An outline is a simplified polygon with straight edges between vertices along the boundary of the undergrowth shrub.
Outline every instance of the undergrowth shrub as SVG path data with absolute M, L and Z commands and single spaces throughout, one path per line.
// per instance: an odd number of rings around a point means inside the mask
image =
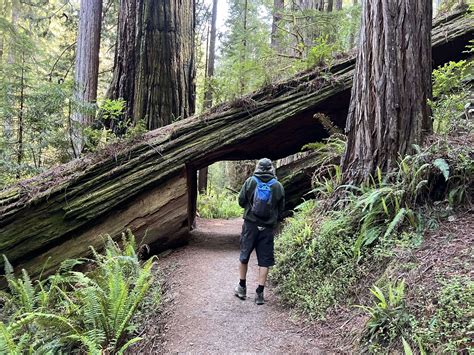
M 360 281 L 383 273 L 394 255 L 421 246 L 425 229 L 437 228 L 437 219 L 448 218 L 455 210 L 472 207 L 474 192 L 474 149 L 472 143 L 473 126 L 463 111 L 472 79 L 472 62 L 449 63 L 434 73 L 434 100 L 432 104 L 436 132 L 428 138 L 424 147 L 413 146 L 413 154 L 400 158 L 397 168 L 387 173 L 377 170 L 375 174 L 359 186 L 340 185 L 343 179 L 339 163 L 345 147 L 345 138 L 334 135 L 325 142 L 312 144 L 306 147 L 319 153 L 319 167 L 313 176 L 313 192 L 318 201 L 304 202 L 286 222 L 281 234 L 275 241 L 276 265 L 270 274 L 282 299 L 310 318 L 324 318 L 331 307 L 338 304 L 351 305 L 360 293 Z M 412 307 L 418 301 L 406 298 L 404 284 L 378 281 L 371 291 L 377 302 L 363 308 L 370 314 L 367 326 L 363 331 L 363 350 L 375 353 L 388 353 L 404 349 L 406 354 L 417 353 L 467 353 L 474 352 L 472 340 L 474 329 L 473 281 L 466 279 L 452 280 L 444 285 L 434 301 L 430 312 L 417 312 Z
M 88 353 L 92 354 L 111 353 L 121 353 L 134 343 L 139 341 L 140 337 L 132 337 L 136 327 L 132 319 L 150 290 L 154 281 L 152 270 L 154 258 L 141 264 L 135 252 L 135 239 L 130 232 L 124 238 L 121 246 L 109 238 L 103 255 L 93 251 L 94 258 L 87 261 L 93 264 L 92 271 L 86 273 L 71 270 L 73 266 L 83 263 L 85 260 L 65 261 L 60 271 L 44 280 L 32 281 L 24 269 L 21 277 L 14 276 L 12 267 L 5 258 L 5 271 L 10 293 L 1 293 L 4 303 L 1 313 L 3 320 L 0 324 L 0 353 L 18 354 L 29 353 Z M 154 300 L 159 303 L 159 297 L 154 296 Z M 155 285 L 154 291 L 159 292 Z
M 435 353 L 470 353 L 474 352 L 474 345 L 473 341 L 474 331 L 474 281 L 467 277 L 454 277 L 450 279 L 442 281 L 442 286 L 436 298 L 436 309 L 433 315 L 426 319 L 421 319 L 418 325 L 415 333 L 415 337 L 419 338 L 425 349 L 430 352 Z
M 383 264 L 395 246 L 413 247 L 421 243 L 423 231 L 429 222 L 425 207 L 433 203 L 448 203 L 454 206 L 471 203 L 473 187 L 474 166 L 471 158 L 472 148 L 435 145 L 423 150 L 415 146 L 417 152 L 400 160 L 398 169 L 386 175 L 378 169 L 376 175 L 360 186 L 338 186 L 339 174 L 333 175 L 334 182 L 319 183 L 317 192 L 320 199 L 324 197 L 333 203 L 332 194 L 335 190 L 343 191 L 337 205 L 325 203 L 324 199 L 317 202 L 305 202 L 286 223 L 281 235 L 276 241 L 276 264 L 272 276 L 283 299 L 310 317 L 323 317 L 328 308 L 340 302 L 349 303 L 352 288 L 368 268 L 375 263 Z M 332 166 L 332 159 L 327 159 L 328 164 Z M 318 169 L 324 172 L 324 165 Z M 336 172 L 340 170 L 330 168 Z
M 433 111 L 433 129 L 435 133 L 445 134 L 460 128 L 464 130 L 470 131 L 474 128 L 471 120 L 467 119 L 464 112 L 466 104 L 469 104 L 470 94 L 472 86 L 472 73 L 474 70 L 474 61 L 462 60 L 458 62 L 449 62 L 433 71 L 433 100 L 428 101 Z
M 370 291 L 374 297 L 375 301 L 372 306 L 360 306 L 369 316 L 362 338 L 363 346 L 367 348 L 370 352 L 378 353 L 390 346 L 395 342 L 400 342 L 403 337 L 410 333 L 413 317 L 407 309 L 405 299 L 405 280 L 398 282 L 388 282 L 383 289 L 373 285 Z
M 271 277 L 276 283 L 278 291 L 286 302 L 299 308 L 310 317 L 322 317 L 327 309 L 346 295 L 342 290 L 354 280 L 355 274 L 355 262 L 352 256 L 352 244 L 354 240 L 352 229 L 354 221 L 352 216 L 340 211 L 336 211 L 328 215 L 317 215 L 317 204 L 313 201 L 308 201 L 299 207 L 297 213 L 287 221 L 283 230 L 275 243 L 276 267 L 272 270 Z M 319 225 L 315 225 L 315 214 Z
M 237 217 L 241 217 L 243 214 L 243 209 L 238 204 L 237 198 L 236 194 L 231 193 L 224 190 L 220 190 L 209 187 L 205 194 L 199 194 L 197 204 L 197 209 L 200 216 L 204 218 L 214 219 L 217 218 L 225 218 L 225 219 Z

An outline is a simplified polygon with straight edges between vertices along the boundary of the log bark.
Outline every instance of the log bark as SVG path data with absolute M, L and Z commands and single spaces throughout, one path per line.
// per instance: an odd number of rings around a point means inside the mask
M 156 251 L 186 240 L 186 233 L 192 224 L 194 216 L 197 187 L 195 176 L 197 170 L 218 161 L 229 160 L 256 159 L 263 155 L 273 159 L 279 159 L 299 151 L 303 144 L 327 138 L 326 129 L 312 116 L 318 112 L 324 113 L 338 126 L 344 126 L 349 103 L 355 59 L 347 58 L 328 68 L 319 68 L 299 74 L 288 80 L 276 83 L 235 101 L 217 106 L 202 115 L 186 119 L 148 133 L 140 139 L 133 142 L 112 145 L 95 154 L 90 154 L 31 179 L 22 181 L 0 192 L 0 254 L 5 254 L 17 269 L 26 265 L 36 277 L 43 267 L 44 261 L 49 258 L 45 273 L 52 271 L 67 257 L 88 256 L 90 244 L 98 248 L 104 243 L 100 235 L 106 233 L 117 239 L 123 229 L 129 228 L 136 234 L 138 242 L 146 242 Z M 473 19 L 458 13 L 437 22 L 433 29 L 433 57 L 435 65 L 462 58 L 465 46 L 474 33 Z
M 421 0 L 398 3 L 393 1 L 383 2 L 376 0 L 368 0 L 364 2 L 360 43 L 346 128 L 348 139 L 347 149 L 341 163 L 346 183 L 360 183 L 375 173 L 377 167 L 385 172 L 395 168 L 400 157 L 410 153 L 414 144 L 421 145 L 425 135 L 431 131 L 431 118 L 427 100 L 431 98 L 431 53 L 431 44 L 432 6 L 431 1 Z
M 276 175 L 285 188 L 286 211 L 290 212 L 297 206 L 306 200 L 314 198 L 314 194 L 311 194 L 312 186 L 311 180 L 314 172 L 319 166 L 318 154 L 316 152 L 312 152 L 287 164 L 283 165 L 276 170 Z

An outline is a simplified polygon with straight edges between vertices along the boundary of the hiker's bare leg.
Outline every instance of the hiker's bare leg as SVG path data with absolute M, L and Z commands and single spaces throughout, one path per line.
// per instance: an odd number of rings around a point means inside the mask
M 239 269 L 240 279 L 245 281 L 248 268 L 248 264 L 246 264 L 240 263 Z
M 269 270 L 269 268 L 267 267 L 259 267 L 258 284 L 264 286 L 266 282 Z

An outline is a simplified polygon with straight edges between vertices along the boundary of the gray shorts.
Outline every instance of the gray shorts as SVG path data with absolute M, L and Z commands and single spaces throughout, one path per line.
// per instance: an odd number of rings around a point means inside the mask
M 244 221 L 240 238 L 240 262 L 244 264 L 248 263 L 251 254 L 254 249 L 256 250 L 258 265 L 262 267 L 269 267 L 274 265 L 274 237 L 273 228 L 267 227 L 261 231 L 257 225 L 257 224 L 246 221 Z

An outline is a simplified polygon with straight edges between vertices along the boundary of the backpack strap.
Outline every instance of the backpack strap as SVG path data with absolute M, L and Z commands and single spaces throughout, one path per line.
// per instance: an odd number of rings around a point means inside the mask
M 254 175 L 251 177 L 256 181 L 258 186 L 262 184 L 267 184 L 265 185 L 272 186 L 275 182 L 276 184 L 277 180 L 276 178 L 272 178 L 272 179 L 265 183 L 258 178 Z
M 274 178 L 271 179 L 271 180 L 267 182 L 267 185 L 271 187 L 271 186 L 277 182 L 278 181 Z

